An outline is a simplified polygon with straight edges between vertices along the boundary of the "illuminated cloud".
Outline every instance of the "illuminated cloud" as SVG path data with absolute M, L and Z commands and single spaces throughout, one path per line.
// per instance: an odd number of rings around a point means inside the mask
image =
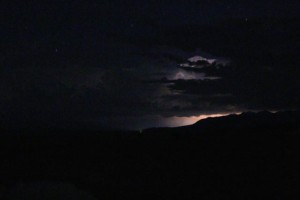
M 201 56 L 196 56 L 189 58 L 188 61 L 196 63 L 196 62 L 201 61 L 205 61 L 209 63 L 210 64 L 214 64 L 212 63 L 216 62 L 216 59 L 211 59 L 205 58 Z

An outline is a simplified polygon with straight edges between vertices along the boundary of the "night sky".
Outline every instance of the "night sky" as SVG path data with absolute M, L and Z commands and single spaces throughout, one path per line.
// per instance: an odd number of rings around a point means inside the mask
M 11 128 L 36 128 L 137 129 L 158 126 L 179 126 L 192 123 L 207 116 L 218 116 L 231 113 L 266 110 L 272 111 L 300 109 L 300 58 L 300 4 L 299 0 L 247 1 L 230 0 L 226 1 L 199 0 L 181 1 L 177 0 L 167 1 L 150 1 L 134 0 L 122 1 L 112 0 L 100 3 L 91 3 L 87 1 L 14 1 L 0 4 L 0 108 L 1 126 Z

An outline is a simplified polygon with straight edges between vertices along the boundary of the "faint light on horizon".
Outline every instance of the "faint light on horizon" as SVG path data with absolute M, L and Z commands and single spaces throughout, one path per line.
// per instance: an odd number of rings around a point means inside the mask
M 227 116 L 233 114 L 242 114 L 240 113 L 220 113 L 216 114 L 205 114 L 197 116 L 183 117 L 177 117 L 179 116 L 165 118 L 163 124 L 168 127 L 177 127 L 191 125 L 201 120 L 209 118 L 213 118 Z

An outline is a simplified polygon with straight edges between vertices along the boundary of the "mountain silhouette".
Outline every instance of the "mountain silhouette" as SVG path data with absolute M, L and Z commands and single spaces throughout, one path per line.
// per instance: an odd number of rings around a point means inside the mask
M 261 197 L 273 199 L 289 199 L 299 194 L 297 184 L 299 180 L 299 141 L 300 111 L 288 111 L 273 113 L 264 111 L 256 113 L 252 112 L 202 120 L 190 126 L 171 128 L 157 128 L 147 129 L 142 132 L 134 131 L 130 132 L 120 131 L 115 132 L 107 131 L 76 131 L 56 130 L 52 132 L 41 132 L 27 133 L 23 132 L 0 134 L 0 199 L 19 199 L 23 196 L 32 197 L 37 194 L 42 195 L 40 199 L 49 199 L 46 195 L 53 192 L 52 196 L 63 198 L 68 195 L 75 196 L 83 192 L 93 199 L 227 199 L 257 199 Z M 70 185 L 72 190 L 65 192 L 63 188 L 69 188 Z M 39 183 L 48 183 L 43 185 Z
M 188 133 L 201 134 L 216 132 L 222 132 L 225 134 L 232 134 L 237 132 L 241 132 L 246 133 L 253 132 L 254 134 L 260 132 L 266 132 L 283 133 L 281 134 L 300 131 L 300 113 L 299 109 L 294 111 L 281 111 L 274 113 L 268 111 L 254 112 L 245 112 L 241 114 L 233 114 L 226 116 L 211 118 L 204 119 L 197 122 L 195 124 L 181 127 L 171 128 L 153 128 L 147 129 L 143 132 L 148 133 L 164 132 L 173 133 L 171 132 L 184 134 Z

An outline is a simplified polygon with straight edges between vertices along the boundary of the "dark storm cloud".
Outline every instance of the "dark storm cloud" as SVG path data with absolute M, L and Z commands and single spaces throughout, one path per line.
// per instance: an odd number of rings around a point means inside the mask
M 170 82 L 174 83 L 168 87 L 173 91 L 179 91 L 183 94 L 192 95 L 200 99 L 204 96 L 208 102 L 216 107 L 223 105 L 228 105 L 249 109 L 290 109 L 299 106 L 296 99 L 299 99 L 299 95 L 297 91 L 299 90 L 299 80 L 296 78 L 299 74 L 297 68 L 292 69 L 285 65 L 287 71 L 280 69 L 281 66 L 272 65 L 273 68 L 266 67 L 262 65 L 233 65 L 235 64 L 220 69 L 215 69 L 220 76 L 222 73 L 222 78 L 217 80 L 209 81 L 185 80 L 175 80 Z
M 111 119 L 122 118 L 124 125 L 127 118 L 140 118 L 150 115 L 177 116 L 189 116 L 210 113 L 215 113 L 262 109 L 282 109 L 299 107 L 299 56 L 299 28 L 298 1 L 273 1 L 245 2 L 232 0 L 219 2 L 208 1 L 129 1 L 126 5 L 120 1 L 109 1 L 101 3 L 90 3 L 79 1 L 53 1 L 45 3 L 11 1 L 1 8 L 1 23 L 2 21 L 0 60 L 1 68 L 0 103 L 3 120 L 8 123 L 38 121 L 55 124 L 59 121 Z M 191 63 L 187 59 L 195 56 L 201 56 L 212 59 L 231 59 L 232 63 L 226 66 L 209 65 L 204 67 L 198 63 Z M 184 67 L 179 65 L 183 63 L 189 63 Z

